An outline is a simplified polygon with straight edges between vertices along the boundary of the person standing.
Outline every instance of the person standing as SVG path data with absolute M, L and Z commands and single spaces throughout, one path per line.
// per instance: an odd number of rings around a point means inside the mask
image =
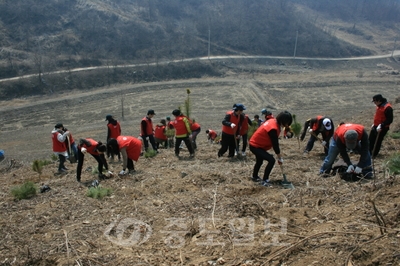
M 255 121 L 256 122 L 258 127 L 265 121 L 261 119 L 260 120 L 259 115 L 254 115 L 254 117 L 253 121 Z
M 175 109 L 172 113 L 175 117 L 175 120 L 173 121 L 173 125 L 175 129 L 175 156 L 179 157 L 180 149 L 180 145 L 183 141 L 188 149 L 190 154 L 190 158 L 194 158 L 194 149 L 193 149 L 191 141 L 189 137 L 192 132 L 191 133 L 191 128 L 189 119 L 185 116 L 183 115 L 179 109 Z
M 108 140 L 112 138 L 116 139 L 117 137 L 121 135 L 121 128 L 120 124 L 117 120 L 116 121 L 112 115 L 108 114 L 106 117 L 105 121 L 108 121 L 107 126 L 107 136 L 106 140 L 108 143 Z M 107 150 L 107 157 L 112 161 L 114 161 L 114 156 L 111 156 L 111 152 Z M 121 158 L 120 154 L 117 154 L 119 162 L 121 159 Z
M 264 109 L 261 110 L 261 114 L 264 115 L 265 120 L 264 121 L 264 122 L 272 118 L 274 118 L 273 114 L 271 113 L 273 112 L 271 112 L 264 108 Z
M 313 149 L 314 143 L 318 138 L 318 135 L 321 134 L 322 138 L 321 144 L 324 148 L 325 157 L 328 154 L 329 142 L 334 133 L 334 126 L 333 122 L 330 118 L 320 115 L 315 118 L 309 119 L 304 123 L 303 131 L 299 140 L 303 141 L 305 137 L 307 131 L 311 134 L 310 138 L 304 150 L 303 154 L 306 155 Z
M 242 144 L 242 149 L 241 154 L 243 157 L 246 156 L 246 151 L 248 143 L 248 136 L 249 124 L 250 126 L 252 125 L 252 121 L 251 120 L 248 116 L 247 114 L 243 114 L 244 116 L 244 120 L 241 125 L 239 134 L 241 137 L 243 143 Z M 240 137 L 237 141 L 237 146 L 236 148 L 238 153 L 239 151 L 240 141 Z
M 240 128 L 244 120 L 244 116 L 242 114 L 244 110 L 247 110 L 243 104 L 237 103 L 239 104 L 234 104 L 232 110 L 227 112 L 222 123 L 221 146 L 218 152 L 218 157 L 222 157 L 227 150 L 228 152 L 228 158 L 233 158 L 237 147 L 237 137 L 240 133 Z
M 164 148 L 167 148 L 168 143 L 168 139 L 166 135 L 166 121 L 165 119 L 161 119 L 159 124 L 156 125 L 155 131 L 154 133 L 157 150 L 159 149 L 159 145 L 162 144 Z
M 272 147 L 277 157 L 279 166 L 283 164 L 283 160 L 281 154 L 279 143 L 279 136 L 283 127 L 289 127 L 292 122 L 292 115 L 287 111 L 283 112 L 279 113 L 277 117 L 269 119 L 262 124 L 252 136 L 250 139 L 250 150 L 256 157 L 256 162 L 253 169 L 252 177 L 252 181 L 256 182 L 260 182 L 261 186 L 270 186 L 269 179 L 270 174 L 275 164 L 276 160 L 273 155 L 268 152 Z M 268 163 L 264 171 L 264 175 L 262 179 L 257 175 L 262 165 L 265 159 Z
M 372 178 L 373 174 L 372 171 L 371 158 L 369 150 L 369 144 L 368 135 L 364 127 L 359 124 L 341 124 L 335 132 L 331 140 L 328 153 L 320 169 L 320 174 L 329 174 L 332 169 L 332 166 L 339 153 L 343 160 L 348 165 L 347 173 L 362 174 L 366 178 Z M 357 164 L 353 165 L 346 150 L 356 150 L 360 154 L 360 158 Z
M 155 114 L 154 110 L 150 109 L 149 111 L 148 109 L 147 115 L 142 119 L 141 124 L 141 136 L 143 140 L 145 151 L 147 151 L 149 146 L 149 140 L 151 144 L 153 149 L 153 150 L 157 152 L 157 149 L 154 137 L 154 129 L 152 119 L 155 115 Z
M 191 124 L 191 132 L 192 130 L 191 139 L 192 145 L 194 150 L 198 149 L 197 148 L 197 144 L 196 142 L 197 136 L 200 132 L 201 131 L 201 127 L 199 123 L 197 123 L 194 119 L 193 122 Z
M 104 154 L 107 150 L 106 145 L 105 146 L 102 142 L 98 142 L 90 138 L 85 138 L 87 139 L 80 139 L 78 147 L 78 159 L 77 172 L 76 177 L 78 182 L 82 181 L 81 180 L 81 175 L 83 164 L 84 159 L 84 155 L 87 153 L 93 156 L 98 163 L 98 175 L 99 179 L 104 179 L 105 177 L 103 174 L 103 166 L 107 171 L 108 169 L 108 165 Z
M 119 172 L 120 176 L 135 172 L 135 169 L 133 161 L 137 161 L 139 159 L 142 149 L 142 141 L 137 138 L 130 136 L 119 136 L 115 139 L 111 138 L 107 143 L 107 148 L 115 154 L 121 153 L 122 155 L 123 166 L 123 170 Z
M 378 155 L 381 148 L 382 142 L 385 136 L 389 130 L 390 125 L 393 121 L 393 110 L 391 104 L 380 94 L 378 94 L 373 97 L 372 103 L 373 101 L 376 106 L 376 111 L 374 117 L 373 125 L 372 125 L 369 137 L 369 145 L 370 143 L 369 149 L 372 156 L 374 159 Z
M 57 123 L 51 133 L 52 133 L 52 146 L 54 154 L 59 157 L 58 173 L 62 174 L 67 172 L 68 169 L 64 165 L 67 158 L 68 158 L 68 154 L 66 140 L 70 133 L 69 131 L 64 131 L 63 128 L 64 130 L 63 124 L 59 123 Z

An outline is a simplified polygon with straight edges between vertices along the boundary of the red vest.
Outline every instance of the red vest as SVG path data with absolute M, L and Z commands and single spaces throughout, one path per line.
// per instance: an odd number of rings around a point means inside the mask
M 121 129 L 120 124 L 117 120 L 117 123 L 115 125 L 110 123 L 107 124 L 107 128 L 108 127 L 110 131 L 110 136 L 108 137 L 116 139 L 117 137 L 121 135 Z
M 391 104 L 389 103 L 384 104 L 386 105 L 381 105 L 376 107 L 376 112 L 374 118 L 374 126 L 377 126 L 386 120 L 385 113 L 386 108 L 391 107 Z M 384 127 L 388 127 L 391 125 L 387 125 Z
M 195 122 L 191 124 L 191 130 L 193 131 L 197 130 L 201 127 L 199 123 Z
M 146 128 L 144 133 L 143 130 L 142 125 L 141 128 L 141 136 L 143 136 L 152 135 L 153 133 L 153 127 L 152 120 L 149 118 L 145 117 L 141 120 L 146 122 Z
M 232 110 L 233 111 L 229 111 L 225 114 L 230 115 L 230 122 L 235 124 L 237 126 L 234 128 L 229 127 L 231 126 L 227 126 L 223 125 L 222 128 L 222 132 L 223 132 L 230 135 L 234 135 L 238 133 L 237 131 L 238 131 L 240 119 L 240 115 L 235 115 L 234 111 Z
M 126 151 L 129 159 L 136 161 L 139 159 L 142 147 L 142 142 L 138 139 L 134 137 L 128 136 L 119 136 L 118 135 L 117 140 L 119 147 L 119 149 L 126 147 Z
M 324 119 L 324 116 L 318 115 L 316 118 L 316 120 L 314 124 L 313 124 L 311 129 L 314 131 L 317 131 L 319 128 L 319 122 L 323 117 Z
M 164 126 L 156 125 L 155 130 L 155 138 L 157 138 L 163 140 L 167 140 L 167 136 L 165 134 L 165 130 L 166 126 Z
M 280 133 L 280 128 L 276 119 L 270 119 L 266 121 L 255 131 L 255 132 L 252 136 L 249 141 L 250 145 L 256 148 L 260 148 L 264 150 L 268 150 L 272 148 L 272 142 L 269 135 L 267 134 L 272 130 L 276 130 L 279 137 Z
M 90 138 L 85 139 L 90 142 L 91 146 L 89 148 L 86 144 L 80 145 L 77 147 L 80 149 L 83 147 L 87 149 L 87 152 L 93 155 L 98 155 L 100 154 L 96 151 L 95 150 L 98 144 L 98 142 Z
M 339 126 L 335 132 L 333 137 L 337 142 L 338 138 L 339 138 L 344 145 L 345 143 L 345 139 L 344 134 L 345 136 L 346 131 L 350 130 L 354 130 L 357 132 L 358 136 L 357 141 L 360 141 L 363 135 L 364 130 L 364 126 L 363 126 L 359 124 L 344 124 L 340 126 Z
M 208 134 L 211 140 L 215 140 L 215 139 L 217 136 L 217 132 L 213 131 L 214 130 L 209 129 L 209 133 Z
M 238 134 L 242 135 L 247 134 L 249 126 L 248 121 L 249 117 L 248 119 L 248 115 L 244 115 L 244 121 L 243 121 L 240 129 L 240 133 Z
M 189 120 L 183 115 L 179 115 L 181 116 L 177 116 L 173 122 L 173 125 L 175 129 L 175 136 L 178 137 L 183 137 L 192 132 L 188 132 L 185 121 L 188 123 L 189 123 Z
M 52 137 L 53 149 L 54 152 L 63 152 L 67 151 L 67 147 L 65 143 L 66 142 L 60 142 L 57 138 L 58 135 L 62 133 L 57 132 L 53 132 L 55 133 L 52 133 Z

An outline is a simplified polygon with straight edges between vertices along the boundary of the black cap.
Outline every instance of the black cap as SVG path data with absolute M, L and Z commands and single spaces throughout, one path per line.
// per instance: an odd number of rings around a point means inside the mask
M 63 128 L 63 124 L 61 123 L 57 123 L 55 126 L 55 128 Z
M 106 117 L 105 121 L 112 119 L 112 115 L 108 114 L 107 116 L 106 114 Z
M 155 115 L 155 113 L 153 109 L 149 109 L 151 110 L 148 110 L 147 115 Z
M 382 102 L 383 98 L 384 97 L 380 94 L 376 94 L 378 95 L 374 95 L 373 98 L 372 102 L 377 101 Z
M 173 110 L 172 114 L 175 116 L 177 116 L 181 115 L 181 111 L 178 109 L 174 109 L 176 110 Z

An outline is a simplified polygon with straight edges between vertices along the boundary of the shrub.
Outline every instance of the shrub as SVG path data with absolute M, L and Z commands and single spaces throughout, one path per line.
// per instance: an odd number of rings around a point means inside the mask
M 252 138 L 251 137 L 258 128 L 258 122 L 256 121 L 252 121 L 252 125 L 249 127 L 248 132 L 248 139 Z
M 400 172 L 400 153 L 396 153 L 388 159 L 386 163 L 386 167 L 389 169 L 390 173 L 397 174 L 399 174 Z
M 391 138 L 396 139 L 400 139 L 400 132 L 393 132 L 395 133 L 391 133 L 390 136 Z
M 157 155 L 157 151 L 151 149 L 147 151 L 146 151 L 144 155 L 146 157 L 144 158 L 149 158 L 153 157 Z
M 32 197 L 36 195 L 37 189 L 36 185 L 33 182 L 29 181 L 27 182 L 26 182 L 22 185 L 21 186 L 12 188 L 11 192 L 14 197 L 18 200 L 31 198 Z
M 106 196 L 108 196 L 112 194 L 112 190 L 108 188 L 98 187 L 92 187 L 88 189 L 87 196 L 96 199 L 101 199 Z
M 293 122 L 291 126 L 292 132 L 293 130 L 294 136 L 297 138 L 299 146 L 300 149 L 300 135 L 302 127 L 300 123 L 298 121 L 297 123 L 296 115 L 294 114 L 292 116 L 293 118 Z

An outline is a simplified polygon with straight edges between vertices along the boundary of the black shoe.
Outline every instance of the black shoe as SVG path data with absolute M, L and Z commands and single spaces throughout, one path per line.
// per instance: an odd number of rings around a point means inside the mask
M 251 177 L 251 180 L 254 182 L 259 182 L 263 180 L 258 176 L 254 177 Z

